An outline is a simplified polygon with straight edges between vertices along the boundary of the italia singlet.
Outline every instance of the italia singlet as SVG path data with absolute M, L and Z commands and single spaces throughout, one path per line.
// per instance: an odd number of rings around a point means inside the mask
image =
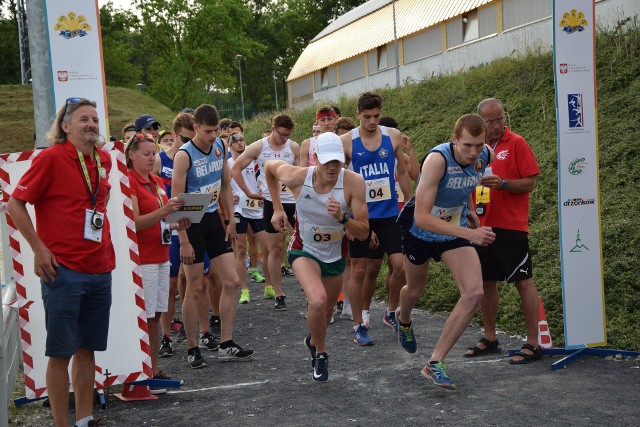
M 489 162 L 489 149 L 485 146 L 474 164 L 464 166 L 459 164 L 454 158 L 452 142 L 447 142 L 434 147 L 430 152 L 440 153 L 446 161 L 445 172 L 439 183 L 436 198 L 431 213 L 441 219 L 462 227 L 467 227 L 468 196 L 478 184 Z M 437 234 L 417 227 L 414 220 L 410 229 L 410 233 L 419 239 L 430 242 L 441 242 L 455 239 L 457 237 Z
M 352 140 L 352 146 L 351 163 L 355 172 L 363 176 L 365 180 L 367 206 L 370 218 L 386 218 L 398 215 L 398 209 L 395 180 L 395 156 L 392 143 L 387 128 L 383 126 L 379 126 L 382 136 L 380 146 L 374 151 L 370 151 L 364 146 L 359 133 L 359 127 L 351 130 Z
M 307 173 L 303 187 L 296 202 L 296 221 L 288 250 L 301 250 L 313 256 L 322 262 L 329 263 L 337 261 L 346 255 L 346 239 L 342 239 L 344 235 L 344 226 L 327 213 L 327 202 L 330 196 L 339 201 L 341 211 L 347 212 L 348 208 L 344 196 L 343 185 L 344 169 L 340 170 L 339 176 L 333 190 L 325 194 L 318 194 L 313 187 L 313 178 L 316 167 L 309 167 Z
M 289 164 L 293 165 L 295 158 L 291 149 L 291 141 L 287 140 L 280 150 L 275 150 L 269 146 L 268 136 L 262 139 L 262 149 L 260 154 L 257 159 L 259 170 L 258 184 L 263 191 L 263 194 L 266 200 L 272 201 L 271 195 L 269 193 L 266 183 L 265 163 L 269 160 L 281 160 Z M 281 203 L 295 203 L 293 195 L 290 189 L 280 182 L 281 190 Z
M 248 219 L 261 219 L 263 216 L 263 210 L 261 201 L 256 199 L 249 199 L 232 178 L 231 184 L 233 195 L 239 197 L 239 202 L 234 207 L 234 212 L 239 214 Z M 254 193 L 260 193 L 257 183 L 256 176 L 256 164 L 252 161 L 242 172 L 244 180 L 249 190 Z M 228 163 L 230 168 L 232 167 L 235 161 L 233 158 L 229 158 Z
M 213 213 L 218 209 L 221 186 L 222 171 L 225 153 L 224 143 L 218 137 L 211 147 L 208 153 L 202 151 L 191 141 L 183 145 L 180 150 L 187 152 L 190 158 L 190 165 L 186 177 L 186 192 L 191 193 L 207 193 L 212 195 L 212 200 L 205 213 Z

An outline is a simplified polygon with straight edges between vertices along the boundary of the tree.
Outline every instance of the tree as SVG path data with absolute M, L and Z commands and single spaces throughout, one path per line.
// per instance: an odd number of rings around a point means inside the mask
M 139 38 L 134 31 L 139 25 L 138 18 L 125 11 L 114 9 L 113 3 L 109 2 L 100 9 L 100 20 L 102 39 L 103 58 L 105 73 L 105 78 L 107 85 L 135 88 L 142 75 L 142 66 L 137 57 L 137 53 L 140 46 Z
M 0 62 L 0 84 L 21 84 L 21 72 L 19 42 L 18 28 L 17 23 L 17 12 L 15 3 L 6 1 L 0 1 L 0 12 L 5 12 L 0 14 L 0 49 L 3 58 Z
M 143 41 L 140 52 L 148 61 L 146 78 L 151 94 L 175 109 L 198 104 L 207 92 L 224 91 L 237 85 L 234 70 L 236 66 L 235 54 L 240 54 L 248 58 L 261 53 L 265 48 L 264 44 L 246 37 L 246 30 L 251 18 L 251 12 L 241 0 L 137 0 L 136 4 L 142 16 L 141 37 Z

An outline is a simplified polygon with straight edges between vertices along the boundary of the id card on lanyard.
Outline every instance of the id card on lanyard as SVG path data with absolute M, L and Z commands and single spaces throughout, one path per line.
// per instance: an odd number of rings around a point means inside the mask
M 76 148 L 81 169 L 87 185 L 87 189 L 92 203 L 92 209 L 86 209 L 85 212 L 84 238 L 98 243 L 102 242 L 102 231 L 105 221 L 105 213 L 101 212 L 97 212 L 97 199 L 100 187 L 100 178 L 106 178 L 106 170 L 102 168 L 100 158 L 98 152 L 94 148 L 94 157 L 96 160 L 96 189 L 93 193 L 88 169 L 82 152 Z

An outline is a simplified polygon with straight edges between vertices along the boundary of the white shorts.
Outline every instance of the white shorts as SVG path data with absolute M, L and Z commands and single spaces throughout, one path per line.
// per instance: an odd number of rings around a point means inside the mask
M 168 312 L 170 262 L 168 261 L 160 264 L 147 264 L 141 265 L 141 270 L 145 304 L 147 318 L 151 318 L 155 317 L 156 313 L 164 312 Z

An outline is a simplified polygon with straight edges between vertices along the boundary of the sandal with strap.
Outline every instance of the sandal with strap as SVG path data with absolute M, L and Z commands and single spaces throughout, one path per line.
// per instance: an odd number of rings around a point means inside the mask
M 472 348 L 468 348 L 468 351 L 464 355 L 464 357 L 474 357 L 501 352 L 501 349 L 499 347 L 499 342 L 497 339 L 494 341 L 490 341 L 483 337 L 478 341 L 486 346 L 483 348 L 479 348 L 477 345 Z
M 525 343 L 520 349 L 526 349 L 531 351 L 533 353 L 525 353 L 521 351 L 516 353 L 511 357 L 519 356 L 523 359 L 515 361 L 512 359 L 508 362 L 514 365 L 527 364 L 541 359 L 543 355 L 541 347 L 535 347 L 531 344 Z

